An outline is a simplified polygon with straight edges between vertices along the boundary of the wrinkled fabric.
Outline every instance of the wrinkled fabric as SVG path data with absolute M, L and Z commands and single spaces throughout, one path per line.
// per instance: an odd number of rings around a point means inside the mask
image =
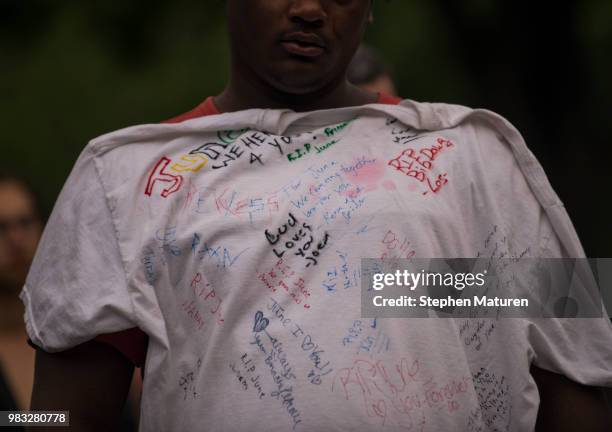
M 563 207 L 519 133 L 505 120 L 490 112 L 449 105 L 404 101 L 400 106 L 378 105 L 305 113 L 257 109 L 190 120 L 179 124 L 141 125 L 111 133 L 91 141 L 78 160 L 54 208 L 23 292 L 28 333 L 33 342 L 51 352 L 64 350 L 102 334 L 138 327 L 149 336 L 141 411 L 140 431 L 204 430 L 209 431 L 374 431 L 528 431 L 534 428 L 540 396 L 528 369 L 532 363 L 585 384 L 612 386 L 612 329 L 607 319 L 361 319 L 361 258 L 464 257 L 582 257 L 584 253 Z

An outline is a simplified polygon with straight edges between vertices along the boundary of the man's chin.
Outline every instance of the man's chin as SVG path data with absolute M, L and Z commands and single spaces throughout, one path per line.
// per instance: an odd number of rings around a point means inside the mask
M 303 75 L 289 74 L 280 78 L 273 83 L 274 88 L 283 93 L 293 96 L 300 96 L 317 95 L 325 93 L 326 86 L 326 82 L 319 77 L 311 77 Z

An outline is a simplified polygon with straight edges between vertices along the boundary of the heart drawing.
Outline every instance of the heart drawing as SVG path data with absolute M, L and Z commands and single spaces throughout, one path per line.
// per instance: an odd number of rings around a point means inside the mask
M 255 321 L 253 329 L 254 333 L 258 333 L 265 330 L 269 324 L 269 320 L 262 315 L 264 314 L 260 311 L 257 311 L 255 315 Z

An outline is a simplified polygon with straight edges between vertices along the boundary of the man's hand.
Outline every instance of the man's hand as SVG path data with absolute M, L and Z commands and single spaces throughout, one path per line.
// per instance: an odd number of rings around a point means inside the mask
M 68 410 L 70 414 L 70 431 L 105 431 L 116 430 L 128 392 L 134 369 L 133 364 L 116 349 L 101 342 L 90 341 L 71 349 L 60 353 L 51 354 L 37 349 L 33 392 L 30 410 Z M 60 432 L 63 428 L 53 427 L 45 428 L 37 427 L 30 430 L 37 432 Z

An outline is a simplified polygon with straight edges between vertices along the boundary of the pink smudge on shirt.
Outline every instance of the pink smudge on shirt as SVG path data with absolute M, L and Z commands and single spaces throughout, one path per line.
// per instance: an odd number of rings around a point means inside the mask
M 354 172 L 353 175 L 349 176 L 350 180 L 356 183 L 361 184 L 375 184 L 379 182 L 384 176 L 386 171 L 384 163 L 377 161 L 375 162 L 364 166 Z
M 383 188 L 390 191 L 392 190 L 396 190 L 397 188 L 396 184 L 391 180 L 385 180 L 382 184 Z

